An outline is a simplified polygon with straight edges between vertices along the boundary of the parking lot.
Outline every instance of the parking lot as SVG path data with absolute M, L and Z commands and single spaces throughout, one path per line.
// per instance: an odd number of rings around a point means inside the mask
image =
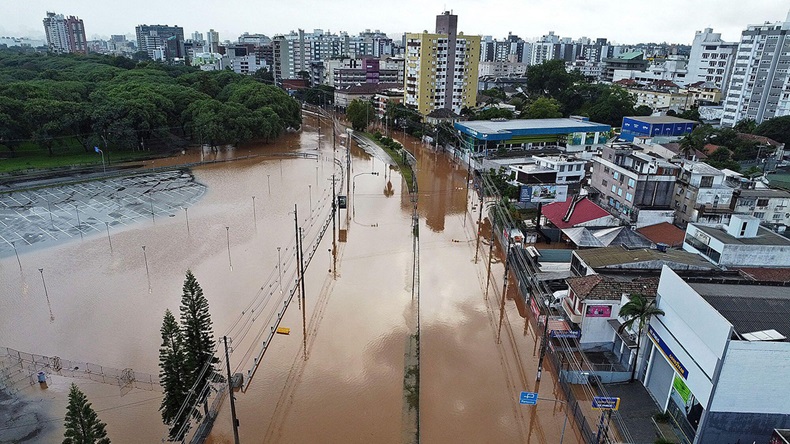
M 14 249 L 22 250 L 39 246 L 44 243 L 52 243 L 132 224 L 143 219 L 153 219 L 172 216 L 195 203 L 206 192 L 206 187 L 196 181 L 193 175 L 186 171 L 167 171 L 23 191 L 0 194 L 0 257 L 14 255 Z

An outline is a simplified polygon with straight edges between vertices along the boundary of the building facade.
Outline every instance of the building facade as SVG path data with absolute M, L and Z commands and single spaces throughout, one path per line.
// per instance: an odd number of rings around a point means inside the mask
M 599 191 L 598 203 L 627 222 L 637 223 L 640 210 L 670 209 L 678 170 L 678 166 L 635 150 L 630 146 L 617 145 L 604 147 L 601 156 L 592 157 L 593 164 L 590 185 Z
M 675 186 L 674 197 L 674 206 L 676 217 L 675 223 L 684 226 L 689 222 L 712 223 L 722 223 L 729 222 L 735 201 L 734 194 L 735 190 L 725 184 L 725 174 L 719 170 L 705 163 L 687 161 L 682 164 Z
M 687 226 L 683 249 L 692 252 L 700 254 L 713 263 L 725 267 L 769 267 L 790 263 L 790 240 L 760 225 L 761 220 L 752 216 L 733 213 L 728 224 L 722 227 L 691 223 Z
M 436 33 L 406 34 L 405 74 L 404 72 L 405 104 L 418 110 L 423 116 L 439 108 L 446 108 L 459 115 L 462 108 L 475 106 L 478 87 L 478 66 L 480 55 L 480 36 L 466 36 L 457 32 L 457 16 L 447 11 L 436 17 Z
M 785 22 L 767 23 L 760 25 L 750 25 L 742 34 L 735 57 L 735 63 L 727 90 L 722 126 L 732 126 L 744 119 L 754 119 L 758 124 L 773 117 L 790 115 L 790 91 L 786 87 L 790 80 L 790 15 Z
M 47 12 L 47 16 L 43 21 L 48 47 L 51 52 L 60 53 L 76 53 L 87 54 L 88 49 L 83 20 L 73 16 L 64 17 L 64 15 L 51 12 Z
M 155 60 L 163 60 L 172 61 L 176 59 L 182 59 L 186 57 L 186 52 L 184 46 L 184 33 L 183 28 L 179 26 L 159 25 L 147 25 L 143 24 L 136 27 L 136 32 L 138 51 L 145 51 L 149 57 Z
M 699 444 L 715 444 L 729 442 L 768 442 L 774 429 L 790 427 L 790 397 L 786 396 L 790 386 L 783 376 L 790 362 L 790 321 L 790 288 L 781 286 L 709 283 L 691 278 L 682 278 L 665 266 L 659 282 L 656 304 L 665 314 L 652 317 L 647 328 L 644 365 L 640 365 L 639 377 L 662 411 L 666 411 L 685 436 L 684 442 Z
M 730 75 L 733 67 L 738 44 L 734 42 L 726 42 L 722 40 L 720 33 L 714 33 L 712 28 L 705 28 L 704 31 L 696 31 L 692 44 L 689 57 L 687 79 L 689 83 L 704 82 L 712 83 L 721 90 L 727 89 Z

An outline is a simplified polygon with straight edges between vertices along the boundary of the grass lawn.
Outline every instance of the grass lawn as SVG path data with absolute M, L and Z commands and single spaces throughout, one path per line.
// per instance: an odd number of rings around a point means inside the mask
M 395 161 L 399 168 L 402 175 L 406 182 L 409 192 L 413 192 L 413 181 L 414 173 L 410 164 L 407 163 L 401 153 L 376 141 L 372 134 L 365 132 L 361 132 L 368 140 L 374 143 L 381 148 Z
M 84 148 L 74 140 L 70 140 L 65 143 L 54 148 L 52 157 L 48 154 L 47 150 L 30 143 L 24 144 L 15 150 L 14 157 L 7 157 L 11 154 L 6 147 L 0 145 L 0 173 L 21 173 L 27 170 L 36 169 L 45 169 L 75 166 L 102 166 L 102 155 L 93 151 L 85 152 Z M 105 153 L 105 161 L 110 161 L 114 164 L 118 162 L 138 159 L 150 156 L 152 152 L 144 151 L 111 151 Z

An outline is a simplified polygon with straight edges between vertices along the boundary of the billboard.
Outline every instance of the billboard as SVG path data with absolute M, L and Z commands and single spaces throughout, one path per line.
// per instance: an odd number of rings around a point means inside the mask
M 606 305 L 587 305 L 585 317 L 604 317 L 608 318 L 611 317 L 612 306 Z
M 522 186 L 520 190 L 519 202 L 536 203 L 541 203 L 564 202 L 567 200 L 568 189 L 568 185 L 555 185 L 538 185 Z

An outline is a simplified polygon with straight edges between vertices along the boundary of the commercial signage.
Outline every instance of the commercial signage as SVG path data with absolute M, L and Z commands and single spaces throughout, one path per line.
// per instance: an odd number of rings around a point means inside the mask
M 536 405 L 538 400 L 538 393 L 534 392 L 521 392 L 519 399 L 520 404 L 527 405 Z
M 657 333 L 650 324 L 648 326 L 648 336 L 651 340 L 658 348 L 675 370 L 679 374 L 686 380 L 688 376 L 688 369 L 681 363 L 677 357 Z
M 550 337 L 555 338 L 570 338 L 577 339 L 581 337 L 581 330 L 551 330 Z
M 533 185 L 529 186 L 521 186 L 520 191 L 519 202 L 536 203 L 564 202 L 567 200 L 568 186 L 566 185 Z
M 347 209 L 347 196 L 343 195 L 339 195 L 338 197 L 337 195 L 337 204 L 339 209 Z
M 620 398 L 618 397 L 594 397 L 592 403 L 592 408 L 596 410 L 619 410 Z
M 585 317 L 604 317 L 608 318 L 611 317 L 612 306 L 606 305 L 588 305 L 586 308 L 586 312 Z
M 673 387 L 687 405 L 691 394 L 691 391 L 681 378 L 675 375 L 673 381 Z

